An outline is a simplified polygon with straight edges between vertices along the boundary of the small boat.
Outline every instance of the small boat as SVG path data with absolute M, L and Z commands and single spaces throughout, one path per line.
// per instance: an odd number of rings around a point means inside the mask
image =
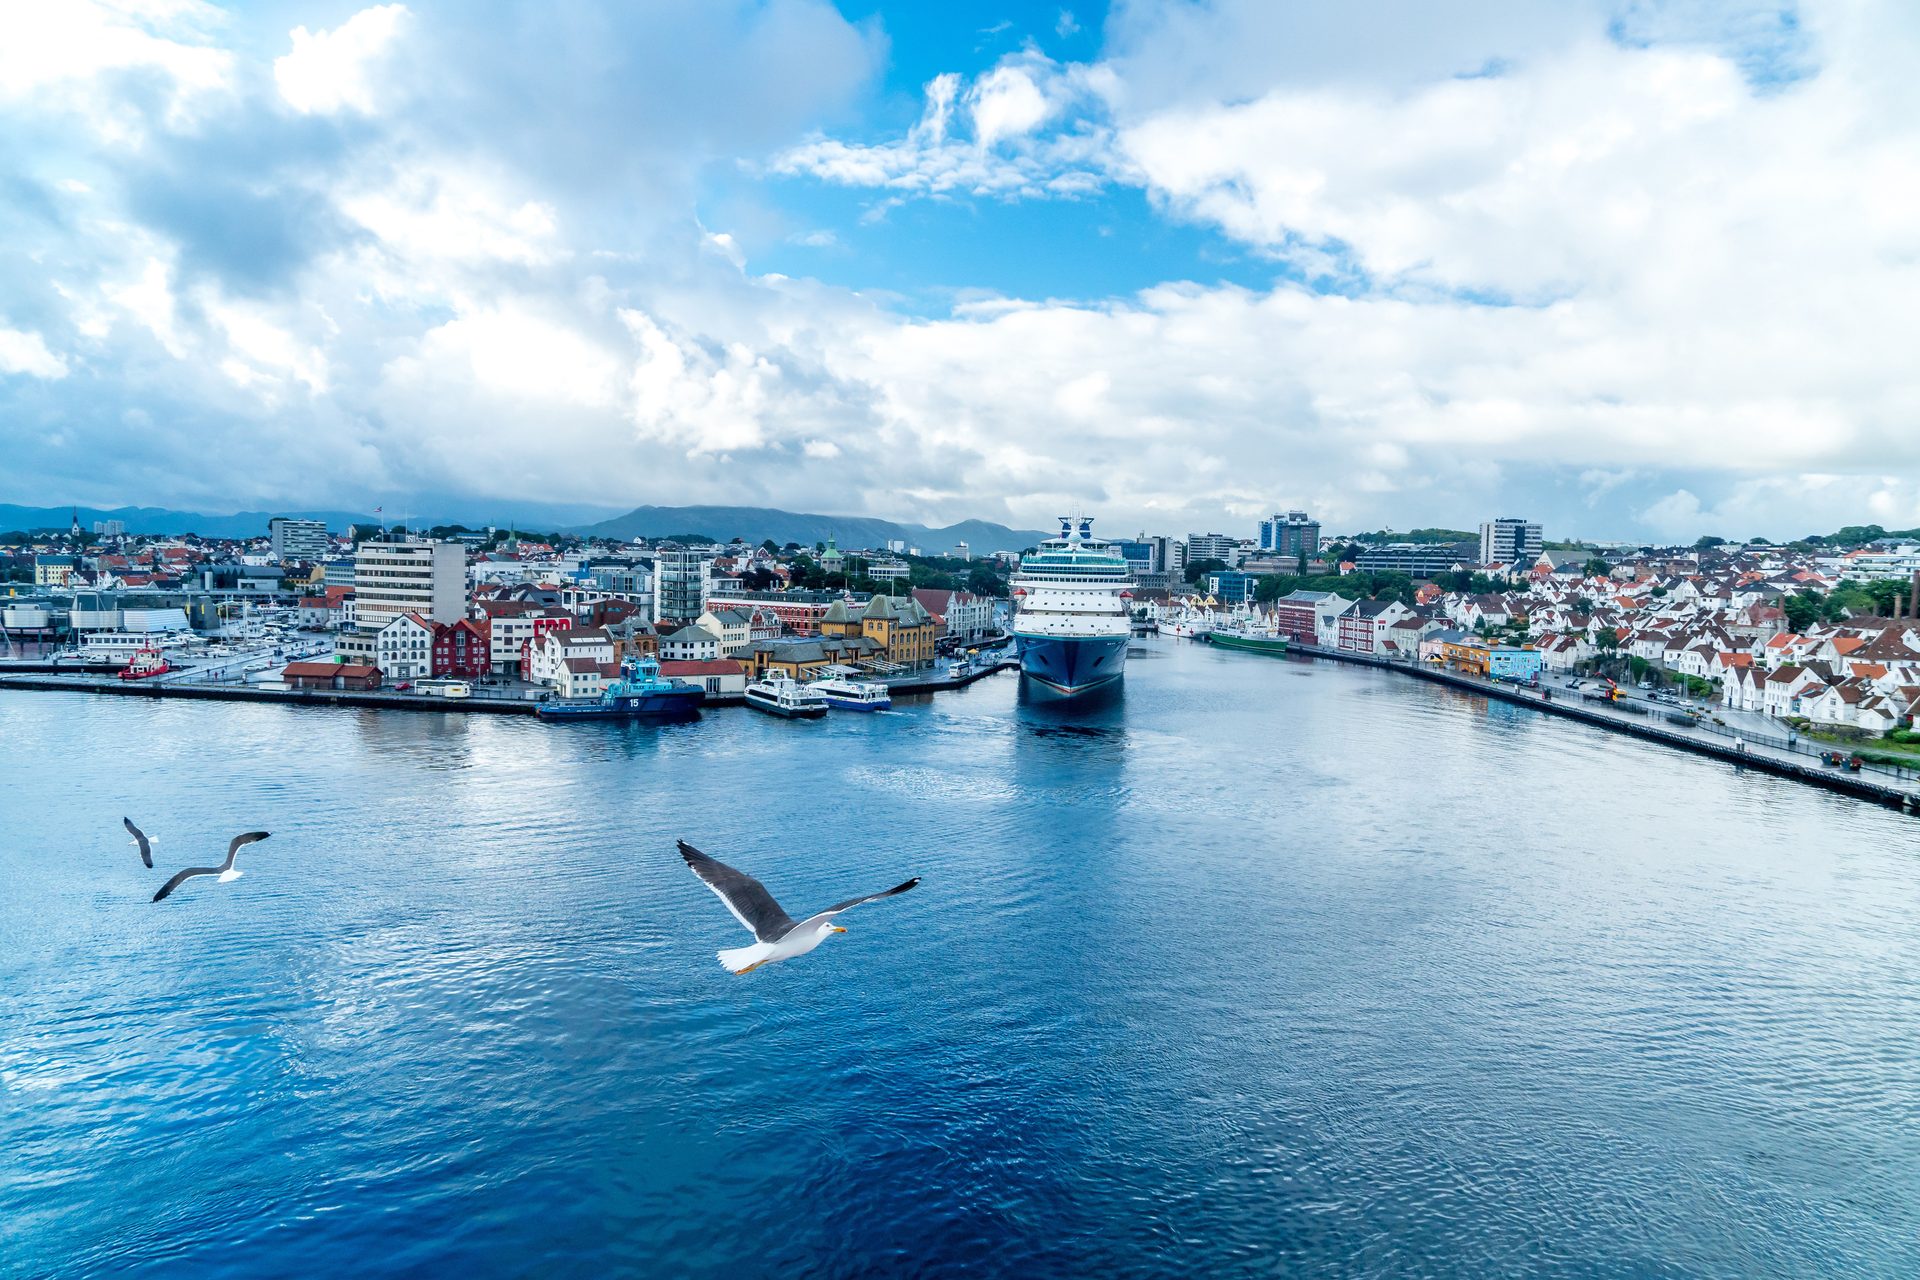
M 774 673 L 747 685 L 745 695 L 746 704 L 765 713 L 787 718 L 811 718 L 826 715 L 829 705 L 826 697 L 782 673 Z
M 128 681 L 148 678 L 164 674 L 171 670 L 170 665 L 157 647 L 147 646 L 136 651 L 130 660 L 128 666 L 119 673 L 119 679 Z
M 610 682 L 598 699 L 577 699 L 546 702 L 535 708 L 537 717 L 549 720 L 633 719 L 666 720 L 697 718 L 705 692 L 697 685 L 661 676 L 658 661 L 650 657 L 626 659 L 622 664 L 620 677 Z M 443 696 L 466 696 L 444 689 Z
M 843 674 L 836 674 L 807 684 L 807 689 L 822 696 L 831 707 L 857 711 L 875 711 L 891 708 L 889 688 L 881 683 L 854 680 Z

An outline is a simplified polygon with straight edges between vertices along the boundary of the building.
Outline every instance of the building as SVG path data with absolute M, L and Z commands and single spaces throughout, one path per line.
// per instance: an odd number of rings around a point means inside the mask
M 1277 556 L 1282 559 L 1297 559 L 1302 556 L 1310 558 L 1317 554 L 1319 548 L 1321 525 L 1303 511 L 1293 510 L 1283 516 L 1277 513 L 1260 522 L 1258 547 L 1261 552 Z
M 71 555 L 44 555 L 35 556 L 34 567 L 34 584 L 38 587 L 68 587 L 80 565 L 79 558 Z
M 336 653 L 351 660 L 372 661 L 376 650 L 375 638 L 395 617 L 417 612 L 428 623 L 450 623 L 465 616 L 467 609 L 466 555 L 464 547 L 454 542 L 368 540 L 357 549 L 354 564 L 355 625 L 352 631 L 342 631 L 336 642 Z
M 1367 547 L 1354 562 L 1357 569 L 1367 572 L 1401 572 L 1415 578 L 1430 579 L 1465 563 L 1472 562 L 1477 550 L 1474 543 L 1440 543 L 1432 544 L 1399 543 Z
M 282 673 L 282 679 L 290 688 L 305 690 L 344 690 L 367 691 L 377 690 L 383 675 L 374 665 L 339 663 L 319 661 L 297 661 L 287 664 Z
M 722 655 L 721 641 L 715 634 L 698 625 L 690 625 L 659 638 L 659 653 L 662 661 L 709 661 L 719 659 Z
M 459 677 L 476 680 L 492 670 L 491 638 L 488 620 L 463 618 L 450 623 L 434 624 L 432 647 L 432 675 L 436 677 Z
M 477 611 L 486 622 L 490 636 L 491 666 L 498 674 L 514 674 L 523 670 L 528 649 L 533 642 L 548 632 L 570 630 L 575 624 L 575 617 L 566 610 L 518 600 L 482 600 L 477 603 Z
M 272 557 L 279 561 L 323 562 L 333 548 L 324 521 L 275 517 L 268 522 Z
M 781 592 L 731 591 L 710 593 L 708 604 L 715 609 L 726 607 L 751 608 L 774 619 L 790 633 L 802 636 L 816 634 L 821 619 L 833 604 L 847 598 L 842 592 L 797 590 Z
M 660 672 L 662 676 L 683 681 L 699 686 L 708 698 L 744 695 L 747 679 L 747 670 L 742 662 L 730 659 L 700 661 L 661 661 Z
M 910 577 L 911 569 L 906 561 L 890 558 L 879 558 L 870 562 L 867 569 L 867 576 L 878 581 L 896 582 Z
M 754 635 L 756 616 L 753 610 L 741 608 L 717 607 L 706 610 L 697 621 L 697 627 L 717 640 L 721 654 L 731 657 L 748 648 L 758 636 Z
M 547 632 L 529 646 L 523 668 L 523 677 L 533 682 L 547 684 L 557 688 L 571 681 L 576 685 L 587 682 L 586 667 L 568 667 L 569 662 L 585 662 L 597 669 L 610 666 L 615 662 L 613 641 L 606 631 L 599 629 Z M 572 694 L 565 696 L 588 696 Z
M 956 544 L 954 551 L 954 556 L 963 561 L 970 561 L 971 557 L 971 551 L 969 543 L 965 541 L 961 541 Z
M 989 597 L 977 596 L 965 591 L 923 588 L 912 591 L 912 597 L 944 628 L 943 635 L 965 642 L 980 638 L 994 629 L 995 602 Z
M 1273 613 L 1276 629 L 1293 643 L 1313 645 L 1320 643 L 1319 636 L 1331 629 L 1331 622 L 1354 603 L 1334 593 L 1297 590 L 1273 603 Z
M 1480 525 L 1479 564 L 1532 565 L 1543 550 L 1542 525 L 1513 517 L 1502 517 Z
M 1258 576 L 1236 570 L 1224 570 L 1208 574 L 1206 578 L 1206 591 L 1221 604 L 1243 604 L 1253 601 L 1258 584 Z
M 1162 536 L 1150 536 L 1142 532 L 1136 539 L 1115 540 L 1113 546 L 1126 562 L 1136 579 L 1149 575 L 1165 574 L 1173 571 L 1174 543 L 1172 539 Z
M 124 521 L 119 519 L 95 520 L 92 525 L 92 531 L 97 535 L 109 538 L 116 538 L 126 536 L 126 526 Z
M 910 668 L 931 664 L 935 655 L 935 625 L 931 614 L 912 597 L 875 595 L 856 611 L 843 601 L 835 603 L 821 620 L 820 631 L 823 637 L 845 638 L 857 636 L 876 642 L 878 657 L 889 663 Z
M 1523 647 L 1493 644 L 1477 639 L 1445 642 L 1442 647 L 1443 660 L 1447 665 L 1465 673 L 1524 682 L 1537 679 L 1543 664 L 1542 654 L 1530 646 Z
M 657 550 L 653 578 L 654 622 L 664 630 L 693 623 L 708 609 L 711 581 L 711 560 L 704 552 L 668 542 Z
M 434 623 L 416 612 L 393 617 L 374 637 L 377 666 L 386 678 L 393 681 L 425 679 L 433 674 Z
M 1218 560 L 1230 567 L 1236 566 L 1239 560 L 1240 552 L 1238 540 L 1224 535 L 1209 533 L 1205 534 L 1189 534 L 1185 544 L 1185 555 L 1184 564 L 1191 565 L 1206 560 Z

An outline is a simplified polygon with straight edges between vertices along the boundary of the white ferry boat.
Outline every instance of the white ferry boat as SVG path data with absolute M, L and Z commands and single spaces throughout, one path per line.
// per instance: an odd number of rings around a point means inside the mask
M 857 711 L 877 711 L 891 708 L 890 692 L 885 684 L 852 679 L 849 671 L 830 669 L 827 677 L 809 683 L 806 688 L 822 696 L 831 707 Z
M 1012 628 L 1023 674 L 1049 690 L 1068 696 L 1082 694 L 1122 678 L 1131 631 L 1132 578 L 1126 561 L 1109 542 L 1092 537 L 1090 517 L 1061 517 L 1061 535 L 1043 541 L 1034 554 L 1024 557 L 1011 583 L 1015 610 Z
M 829 706 L 826 697 L 782 673 L 772 673 L 761 680 L 746 685 L 745 698 L 747 705 L 766 713 L 790 719 L 819 717 L 826 714 Z

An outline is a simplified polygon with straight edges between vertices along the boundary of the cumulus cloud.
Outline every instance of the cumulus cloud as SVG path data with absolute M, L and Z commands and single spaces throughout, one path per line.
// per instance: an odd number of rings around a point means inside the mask
M 411 14 L 404 4 L 388 4 L 361 10 L 335 29 L 314 32 L 301 25 L 290 32 L 292 51 L 274 61 L 272 73 L 281 96 L 293 110 L 306 114 L 337 112 L 347 110 L 370 113 L 378 108 L 381 88 L 386 82 L 381 65 Z
M 41 379 L 58 379 L 67 376 L 68 367 L 64 359 L 50 351 L 43 338 L 39 333 L 0 326 L 0 374 L 22 374 Z

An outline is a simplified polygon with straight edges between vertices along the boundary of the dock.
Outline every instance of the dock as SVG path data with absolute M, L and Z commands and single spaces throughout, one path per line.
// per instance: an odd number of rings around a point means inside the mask
M 1745 768 L 1783 777 L 1905 811 L 1920 813 L 1920 771 L 1906 771 L 1911 777 L 1880 769 L 1853 772 L 1820 763 L 1817 758 L 1768 743 L 1745 740 L 1715 740 L 1724 731 L 1699 727 L 1681 729 L 1643 714 L 1623 713 L 1570 696 L 1542 697 L 1543 692 L 1423 665 L 1300 643 L 1289 643 L 1289 654 L 1391 670 L 1416 679 L 1585 723 Z

